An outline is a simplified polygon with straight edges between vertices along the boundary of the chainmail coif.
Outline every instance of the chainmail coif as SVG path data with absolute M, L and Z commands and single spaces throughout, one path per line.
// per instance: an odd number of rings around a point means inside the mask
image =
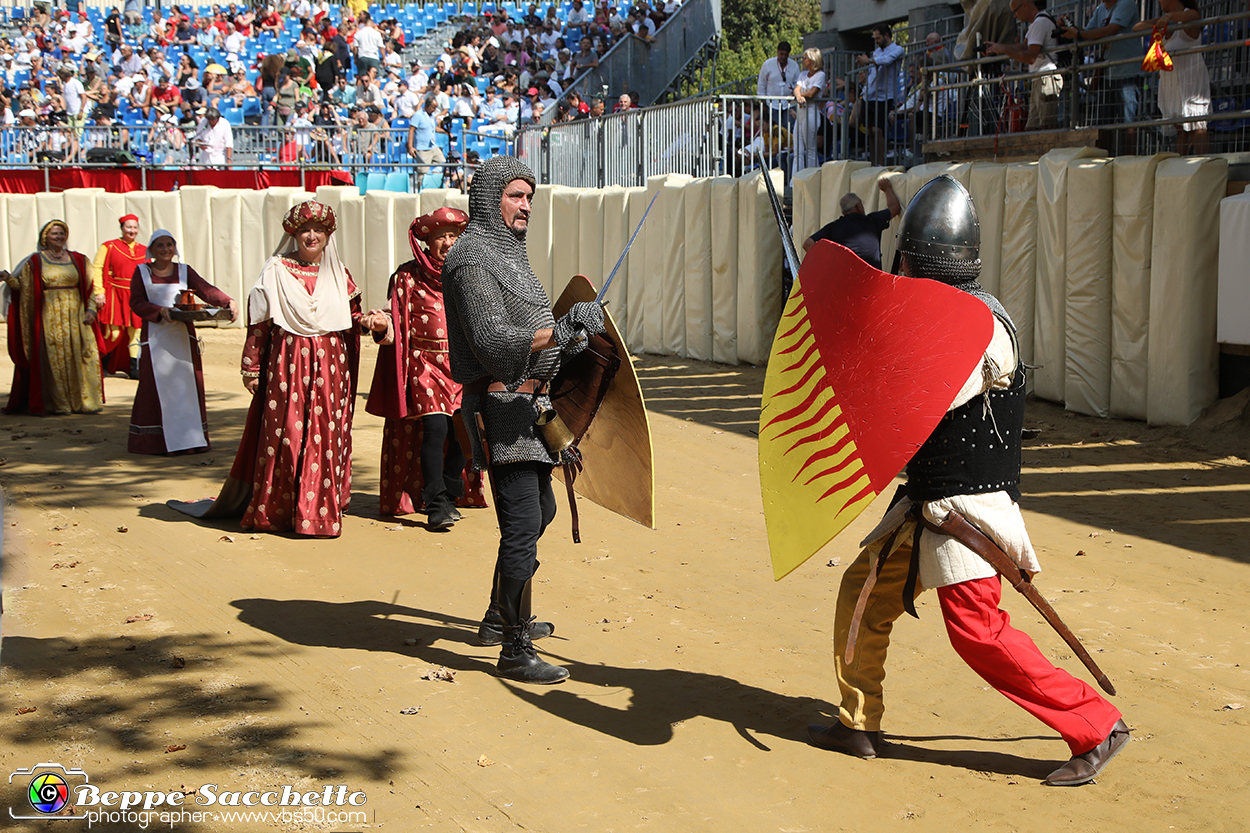
M 443 269 L 443 278 L 452 379 L 464 385 L 484 379 L 502 381 L 513 391 L 528 379 L 552 379 L 560 367 L 559 348 L 530 353 L 534 332 L 555 326 L 549 297 L 529 266 L 524 232 L 515 232 L 504 223 L 501 212 L 502 195 L 507 184 L 519 178 L 535 186 L 533 171 L 514 156 L 497 156 L 484 163 L 474 176 L 469 194 L 470 223 L 448 253 Z M 528 461 L 556 464 L 539 439 L 534 424 L 539 410 L 551 407 L 547 397 L 521 393 L 491 392 L 480 395 L 465 393 L 461 406 L 477 467 L 484 467 L 486 461 L 476 427 L 476 413 L 482 412 L 492 462 L 497 464 Z

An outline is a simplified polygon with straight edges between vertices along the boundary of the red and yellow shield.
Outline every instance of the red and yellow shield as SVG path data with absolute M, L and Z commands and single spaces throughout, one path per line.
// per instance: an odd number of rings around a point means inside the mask
M 993 314 L 981 300 L 937 281 L 896 276 L 877 270 L 840 245 L 822 240 L 807 253 L 782 316 L 769 359 L 760 417 L 759 452 L 761 490 L 775 579 L 781 579 L 821 549 L 881 493 L 927 439 L 979 363 L 993 334 Z

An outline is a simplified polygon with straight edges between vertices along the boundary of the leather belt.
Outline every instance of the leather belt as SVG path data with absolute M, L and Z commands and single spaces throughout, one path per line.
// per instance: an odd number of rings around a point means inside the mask
M 544 380 L 528 379 L 524 382 L 514 391 L 509 391 L 508 387 L 502 382 L 485 378 L 464 385 L 462 389 L 464 394 L 479 395 L 485 392 L 509 392 L 533 394 L 541 394 L 546 392 L 547 382 Z

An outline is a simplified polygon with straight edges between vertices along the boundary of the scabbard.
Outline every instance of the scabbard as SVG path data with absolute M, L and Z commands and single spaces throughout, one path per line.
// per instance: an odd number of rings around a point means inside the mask
M 935 525 L 920 514 L 919 522 L 932 531 L 949 536 L 963 544 L 987 562 L 1037 609 L 1051 626 L 1073 650 L 1103 690 L 1112 695 L 1116 694 L 1116 689 L 1073 632 L 1069 629 L 1049 603 L 1043 598 L 1026 573 L 994 542 L 958 512 L 951 510 L 943 524 Z

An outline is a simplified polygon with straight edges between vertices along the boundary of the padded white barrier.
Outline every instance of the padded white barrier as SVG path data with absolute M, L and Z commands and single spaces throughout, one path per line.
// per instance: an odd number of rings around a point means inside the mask
M 1092 416 L 1108 417 L 1110 402 L 1112 287 L 1111 282 L 1113 169 L 1109 158 L 1073 160 L 1068 167 L 1069 200 L 1067 213 L 1066 252 L 1065 328 L 1066 332 L 1064 402 L 1068 410 Z
M 264 196 L 261 232 L 266 253 L 272 253 L 283 235 L 282 220 L 289 208 L 298 202 L 294 195 L 307 193 L 297 186 L 281 186 L 268 188 L 263 192 Z
M 552 198 L 554 189 L 564 187 L 539 184 L 536 189 L 531 202 L 531 211 L 526 236 L 527 254 L 531 268 L 539 281 L 550 295 L 552 286 Z M 428 206 L 423 195 L 422 206 L 427 212 L 439 206 Z
M 142 226 L 141 236 L 146 244 L 155 228 L 162 228 L 172 233 L 180 245 L 185 235 L 182 211 L 181 191 L 172 191 L 170 192 L 152 192 L 151 199 L 152 224 L 146 227 Z
M 64 210 L 64 219 L 71 231 L 72 237 L 72 248 L 84 254 L 89 261 L 93 258 L 101 242 L 96 231 L 97 227 L 96 216 L 96 198 L 99 194 L 104 193 L 103 189 L 90 188 L 88 189 L 70 189 L 63 192 Z
M 42 227 L 37 217 L 35 194 L 8 194 L 6 201 L 6 218 L 7 236 L 10 243 L 10 254 L 11 260 L 6 263 L 4 268 L 11 269 L 22 259 L 37 251 L 39 233 Z M 75 247 L 72 228 L 69 243 L 71 250 Z
M 1220 247 L 1218 293 L 1217 339 L 1221 344 L 1250 345 L 1250 192 L 1223 199 L 1220 205 Z
M 627 328 L 624 336 L 632 352 L 644 353 L 645 317 L 645 300 L 647 268 L 648 227 L 657 221 L 654 214 L 648 216 L 636 239 L 627 262 L 628 272 L 625 290 L 628 311 Z M 628 189 L 629 226 L 632 234 L 644 217 L 651 195 L 649 188 L 639 186 Z
M 178 239 L 181 258 L 211 283 L 215 272 L 214 268 L 210 204 L 212 193 L 218 189 L 214 186 L 183 186 L 178 192 L 183 228 L 182 236 Z
M 1011 163 L 1006 166 L 1000 282 L 998 297 L 1016 326 L 1021 360 L 1027 364 L 1034 362 L 1034 323 L 1036 292 L 1037 202 L 1038 162 Z
M 366 206 L 365 197 L 357 193 L 343 192 L 340 197 L 340 210 L 338 214 L 337 248 L 345 266 L 361 294 L 362 307 L 367 311 L 365 304 L 365 290 L 367 279 L 367 243 Z
M 409 239 L 409 232 L 414 220 L 425 213 L 421 208 L 420 196 L 416 193 L 396 192 L 392 210 L 393 245 L 392 260 L 383 290 L 382 303 L 385 303 L 386 291 L 389 286 L 389 279 L 399 265 L 408 261 L 414 257 Z
M 241 203 L 240 191 L 235 189 L 219 189 L 210 193 L 208 216 L 210 220 L 213 274 L 207 279 L 237 302 L 241 317 L 235 326 L 246 325 L 247 308 L 247 295 L 259 274 L 248 275 L 244 272 L 242 256 Z
M 467 192 L 462 192 L 456 189 L 452 189 L 447 191 L 445 202 L 447 207 L 463 211 L 467 214 L 469 211 L 469 201 Z
M 738 244 L 739 216 L 738 180 L 729 176 L 719 176 L 710 180 L 710 227 L 711 231 L 712 353 L 712 361 L 736 365 L 739 360 L 737 348 L 737 300 L 739 271 L 738 264 L 739 249 Z
M 1034 373 L 1034 392 L 1040 397 L 1057 402 L 1064 402 L 1066 339 L 1065 335 L 1066 253 L 1068 192 L 1067 169 L 1072 160 L 1105 155 L 1097 148 L 1062 148 L 1049 151 L 1039 159 L 1038 192 L 1037 196 L 1038 226 L 1034 347 L 1034 363 L 1040 366 Z
M 687 175 L 671 174 L 665 180 L 657 205 L 665 224 L 659 227 L 667 231 L 660 285 L 659 308 L 661 312 L 664 355 L 687 356 L 685 299 L 686 285 L 685 269 L 687 264 L 686 210 L 687 188 L 693 179 Z
M 1149 320 L 1155 177 L 1159 162 L 1178 156 L 1172 152 L 1140 157 L 1117 157 L 1113 162 L 1112 311 L 1112 361 L 1110 409 L 1111 416 L 1142 420 L 1146 419 L 1149 346 Z
M 395 214 L 397 193 L 380 190 L 370 190 L 364 196 L 364 207 L 366 234 L 362 242 L 365 250 L 365 273 L 362 279 L 356 276 L 356 282 L 361 291 L 362 310 L 367 311 L 384 307 L 389 277 L 393 270 L 397 242 Z M 344 239 L 339 241 L 340 252 L 343 245 L 351 245 L 351 241 Z
M 801 170 L 792 177 L 792 234 L 796 248 L 801 254 L 803 242 L 814 233 L 821 228 L 821 185 L 823 178 L 822 167 L 814 167 Z
M 355 186 L 340 186 L 324 185 L 317 188 L 315 198 L 329 206 L 335 213 L 336 218 L 341 226 L 342 219 L 341 212 L 341 203 L 344 195 L 359 195 L 359 189 Z M 335 241 L 341 244 L 342 241 Z
M 979 281 L 988 292 L 996 297 L 999 293 L 1002 264 L 1002 248 L 1006 166 L 1002 164 L 986 162 L 977 162 L 972 165 L 969 172 L 968 187 L 980 221 L 982 267 Z
M 1188 425 L 1218 396 L 1218 349 L 1216 331 L 1218 289 L 1219 203 L 1226 193 L 1228 162 L 1222 158 L 1193 157 L 1161 161 L 1156 172 L 1152 251 L 1151 297 L 1149 336 L 1149 373 L 1147 387 L 1147 420 L 1150 424 Z
M 623 187 L 615 185 L 602 190 L 602 217 L 601 278 L 596 282 L 596 286 L 602 287 L 621 255 L 632 231 L 629 219 L 629 192 Z M 611 314 L 624 338 L 626 336 L 629 313 L 626 288 L 629 280 L 628 257 L 614 278 L 606 296 Z
M 662 301 L 670 251 L 669 244 L 673 226 L 666 210 L 667 204 L 662 194 L 667 175 L 647 177 L 647 201 L 655 200 L 649 217 L 640 237 L 646 236 L 645 258 L 646 262 L 643 279 L 641 304 L 633 306 L 635 314 L 640 314 L 642 327 L 642 350 L 647 354 L 661 355 L 666 352 Z
M 578 273 L 581 240 L 580 229 L 579 202 L 580 188 L 558 187 L 552 192 L 550 225 L 551 233 L 551 281 L 546 291 L 553 304 L 572 277 Z
M 120 236 L 120 225 L 118 221 L 121 217 L 127 214 L 125 195 L 120 193 L 111 193 L 105 192 L 96 195 L 96 226 L 94 238 L 98 245 L 110 239 L 114 239 Z M 151 229 L 144 229 L 141 225 L 138 241 L 146 245 Z M 94 251 L 88 255 L 94 257 Z
M 685 187 L 685 207 L 684 230 L 685 241 L 684 300 L 685 356 L 702 361 L 712 361 L 713 325 L 712 313 L 713 297 L 711 210 L 712 180 L 707 178 L 693 179 Z
M 437 189 L 426 189 L 419 192 L 420 204 L 422 214 L 429 213 L 439 208 L 446 206 L 457 208 L 462 206 L 449 204 L 454 194 L 459 193 L 451 189 L 439 188 Z M 467 205 L 461 209 L 467 211 Z
M 264 230 L 264 225 L 268 220 L 266 213 L 266 192 L 239 189 L 240 228 L 241 232 L 240 242 L 245 296 L 255 284 L 265 262 L 274 252 L 281 237 L 276 237 L 270 242 L 271 234 Z
M 34 195 L 37 219 L 40 227 L 55 219 L 64 219 L 64 201 L 62 193 L 41 192 Z
M 742 178 L 739 184 L 739 223 L 738 352 L 740 361 L 759 366 L 766 364 L 782 309 L 782 245 L 764 181 L 760 172 L 756 171 Z M 774 189 L 780 194 L 783 186 L 782 171 L 772 171 Z
M 889 179 L 902 203 L 901 185 L 906 179 L 906 174 L 898 167 L 862 167 L 853 171 L 850 178 L 850 191 L 858 195 L 863 203 L 865 213 L 872 213 L 887 208 L 887 201 L 883 193 L 879 190 L 878 182 L 883 179 Z M 892 263 L 896 233 L 900 218 L 892 218 L 890 225 L 881 234 L 882 269 L 889 271 Z
M 972 163 L 934 162 L 914 166 L 906 172 L 906 176 L 901 185 L 896 181 L 894 186 L 905 209 L 917 192 L 930 181 L 940 175 L 948 175 L 960 182 L 965 188 L 969 188 L 969 180 Z
M 11 249 L 7 227 L 0 227 L 0 269 L 11 271 L 21 256 L 14 257 Z M 7 194 L 0 193 L 0 216 L 7 216 Z
M 604 228 L 607 221 L 604 210 L 604 201 L 605 191 L 601 189 L 584 189 L 578 192 L 579 235 L 578 258 L 574 273 L 586 276 L 596 288 L 600 288 L 615 259 L 604 266 Z M 557 298 L 552 298 L 553 304 Z
M 854 171 L 868 166 L 868 162 L 857 160 L 838 160 L 825 163 L 821 168 L 821 186 L 820 190 L 821 200 L 820 217 L 818 229 L 842 216 L 840 201 L 843 196 L 852 191 L 851 184 L 851 176 Z

